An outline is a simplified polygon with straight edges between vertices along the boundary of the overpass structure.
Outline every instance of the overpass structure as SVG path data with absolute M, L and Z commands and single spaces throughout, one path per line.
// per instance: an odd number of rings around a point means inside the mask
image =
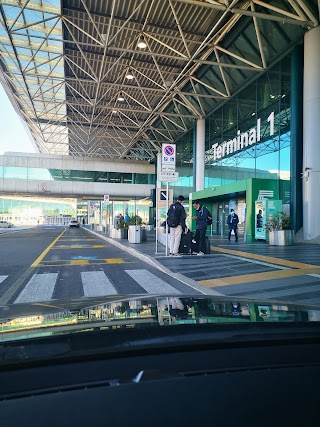
M 9 153 L 0 157 L 0 194 L 39 195 L 46 197 L 81 198 L 97 200 L 103 199 L 104 194 L 110 195 L 113 200 L 123 200 L 150 197 L 151 191 L 155 185 L 155 166 L 146 162 L 129 162 L 124 160 L 112 161 L 105 159 L 38 154 Z

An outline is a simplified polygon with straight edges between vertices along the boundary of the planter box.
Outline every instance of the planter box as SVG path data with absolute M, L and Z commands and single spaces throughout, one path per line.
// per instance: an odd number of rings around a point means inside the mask
M 139 225 L 129 225 L 129 229 L 128 238 L 129 243 L 141 243 L 141 226 Z
M 282 246 L 293 245 L 294 243 L 294 234 L 293 230 L 275 230 L 270 232 L 269 233 L 269 244 L 273 246 Z
M 127 239 L 128 237 L 128 230 L 126 229 L 117 229 L 113 228 L 109 231 L 111 231 L 111 237 L 117 239 Z

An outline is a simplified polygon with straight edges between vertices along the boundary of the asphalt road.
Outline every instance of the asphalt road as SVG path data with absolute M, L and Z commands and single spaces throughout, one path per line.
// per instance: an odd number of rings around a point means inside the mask
M 94 297 L 109 295 L 122 296 L 126 295 L 157 294 L 200 294 L 196 290 L 142 261 L 123 250 L 109 243 L 81 228 L 69 228 L 49 226 L 40 226 L 28 230 L 24 230 L 14 233 L 4 233 L 0 237 L 0 306 L 13 303 L 36 303 L 46 301 L 60 301 L 71 298 Z

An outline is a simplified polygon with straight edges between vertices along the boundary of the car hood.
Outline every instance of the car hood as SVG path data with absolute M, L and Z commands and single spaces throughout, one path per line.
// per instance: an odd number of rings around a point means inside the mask
M 139 296 L 110 296 L 91 298 L 72 299 L 28 304 L 17 304 L 0 307 L 0 342 L 63 334 L 68 334 L 93 330 L 102 330 L 118 328 L 136 328 L 142 326 L 159 326 L 211 324 L 273 322 L 308 322 L 320 320 L 320 307 L 316 306 L 293 304 L 285 301 L 255 300 L 206 295 L 156 295 L 152 296 L 143 294 Z

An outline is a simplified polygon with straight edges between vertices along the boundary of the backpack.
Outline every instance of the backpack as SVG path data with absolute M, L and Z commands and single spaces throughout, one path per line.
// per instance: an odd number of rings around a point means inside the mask
M 168 212 L 167 219 L 167 223 L 169 227 L 173 227 L 174 228 L 178 226 L 179 224 L 179 210 L 178 210 L 176 205 L 174 204 L 172 204 L 169 209 Z
M 207 225 L 212 225 L 213 222 L 211 213 L 210 212 L 206 207 L 208 213 L 206 221 L 207 223 Z

